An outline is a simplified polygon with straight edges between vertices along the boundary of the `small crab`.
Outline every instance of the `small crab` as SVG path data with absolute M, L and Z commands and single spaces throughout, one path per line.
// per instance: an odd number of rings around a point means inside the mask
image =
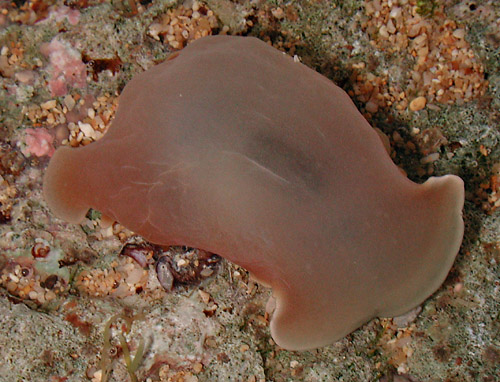
M 168 291 L 172 290 L 175 284 L 183 284 L 187 285 L 197 284 L 202 280 L 213 274 L 217 264 L 220 260 L 219 256 L 203 250 L 191 248 L 184 246 L 172 246 L 164 250 L 155 253 L 156 265 L 156 270 L 158 279 L 163 288 Z
M 120 254 L 133 258 L 141 267 L 146 268 L 149 264 L 154 264 L 158 279 L 162 287 L 167 291 L 171 291 L 176 284 L 193 285 L 210 276 L 214 273 L 217 264 L 220 260 L 219 256 L 203 250 L 191 248 L 184 246 L 176 246 L 164 247 L 142 242 L 127 243 L 122 249 Z

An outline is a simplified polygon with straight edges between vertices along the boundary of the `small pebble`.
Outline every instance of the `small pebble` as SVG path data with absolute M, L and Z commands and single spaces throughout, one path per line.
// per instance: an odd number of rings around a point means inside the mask
M 418 111 L 423 109 L 426 105 L 426 98 L 422 96 L 416 98 L 411 101 L 409 106 L 411 111 Z
M 81 123 L 79 120 L 78 125 L 80 129 L 86 137 L 92 138 L 96 135 L 95 134 L 94 130 L 90 124 L 86 123 Z
M 201 276 L 204 277 L 208 277 L 212 275 L 213 274 L 213 270 L 209 268 L 204 268 L 200 273 Z
M 72 96 L 70 95 L 66 95 L 64 99 L 64 103 L 68 110 L 69 111 L 70 111 L 75 107 L 76 103 L 76 102 Z
M 421 158 L 420 163 L 423 164 L 427 164 L 432 163 L 439 159 L 440 156 L 439 153 L 433 153 Z
M 198 294 L 199 294 L 202 301 L 206 304 L 209 302 L 210 298 L 210 294 L 204 291 L 200 290 L 198 290 Z
M 202 364 L 198 362 L 199 363 L 194 364 L 193 367 L 193 371 L 196 373 L 200 373 L 202 371 L 203 367 L 203 365 Z
M 49 100 L 51 101 L 47 101 L 41 104 L 40 107 L 45 110 L 49 110 L 55 108 L 57 105 L 57 101 L 55 100 Z
M 28 84 L 34 81 L 34 73 L 35 72 L 26 70 L 27 71 L 22 71 L 15 73 L 15 78 L 20 82 L 24 84 Z

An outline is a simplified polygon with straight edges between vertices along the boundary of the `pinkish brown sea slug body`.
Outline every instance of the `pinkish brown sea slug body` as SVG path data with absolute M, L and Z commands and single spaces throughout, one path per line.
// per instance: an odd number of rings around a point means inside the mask
M 249 270 L 256 279 L 272 288 L 275 307 L 271 322 L 271 334 L 277 343 L 287 349 L 308 349 L 332 343 L 374 317 L 400 315 L 420 304 L 441 285 L 459 249 L 463 233 L 462 209 L 464 198 L 463 181 L 454 175 L 430 178 L 423 184 L 414 183 L 401 174 L 386 152 L 378 136 L 358 111 L 346 93 L 326 78 L 255 38 L 216 36 L 196 41 L 163 63 L 135 77 L 124 89 L 115 120 L 104 138 L 88 146 L 75 149 L 64 147 L 57 150 L 46 172 L 44 191 L 48 205 L 56 215 L 71 222 L 80 222 L 91 206 L 154 243 L 166 245 L 185 245 L 216 253 Z

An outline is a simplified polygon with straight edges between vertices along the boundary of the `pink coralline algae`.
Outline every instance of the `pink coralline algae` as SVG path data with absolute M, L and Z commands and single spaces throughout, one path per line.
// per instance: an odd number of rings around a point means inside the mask
M 50 64 L 48 71 L 50 75 L 49 86 L 52 96 L 62 96 L 67 94 L 68 86 L 82 88 L 86 86 L 86 67 L 81 58 L 81 54 L 67 43 L 60 40 L 56 37 L 49 43 L 42 46 L 41 49 L 42 54 L 49 58 Z
M 80 13 L 77 9 L 73 9 L 67 6 L 63 6 L 58 7 L 54 8 L 50 13 L 48 18 L 42 21 L 43 22 L 47 20 L 51 20 L 53 19 L 59 22 L 63 21 L 66 18 L 70 25 L 77 25 L 80 19 Z
M 44 128 L 40 128 L 34 129 L 28 128 L 25 130 L 26 134 L 25 142 L 26 140 L 26 147 L 23 151 L 23 155 L 34 155 L 38 157 L 44 156 L 46 155 L 50 157 L 52 156 L 55 150 L 53 145 L 54 137 Z

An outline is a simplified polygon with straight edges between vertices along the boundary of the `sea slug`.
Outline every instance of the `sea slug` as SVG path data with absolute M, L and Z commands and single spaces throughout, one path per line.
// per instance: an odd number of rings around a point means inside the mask
M 463 181 L 457 176 L 432 177 L 423 184 L 416 184 L 405 177 L 391 160 L 377 134 L 358 111 L 348 95 L 328 79 L 259 40 L 248 37 L 215 36 L 197 40 L 164 62 L 135 77 L 123 90 L 115 120 L 106 135 L 96 143 L 80 148 L 61 147 L 55 153 L 46 172 L 44 183 L 45 199 L 55 215 L 74 223 L 81 221 L 91 206 L 154 243 L 168 245 L 185 245 L 218 254 L 248 270 L 259 281 L 272 288 L 275 307 L 270 326 L 273 339 L 286 349 L 308 349 L 332 343 L 374 317 L 400 315 L 420 304 L 440 286 L 447 274 L 459 249 L 463 234 L 462 210 L 464 199 Z

